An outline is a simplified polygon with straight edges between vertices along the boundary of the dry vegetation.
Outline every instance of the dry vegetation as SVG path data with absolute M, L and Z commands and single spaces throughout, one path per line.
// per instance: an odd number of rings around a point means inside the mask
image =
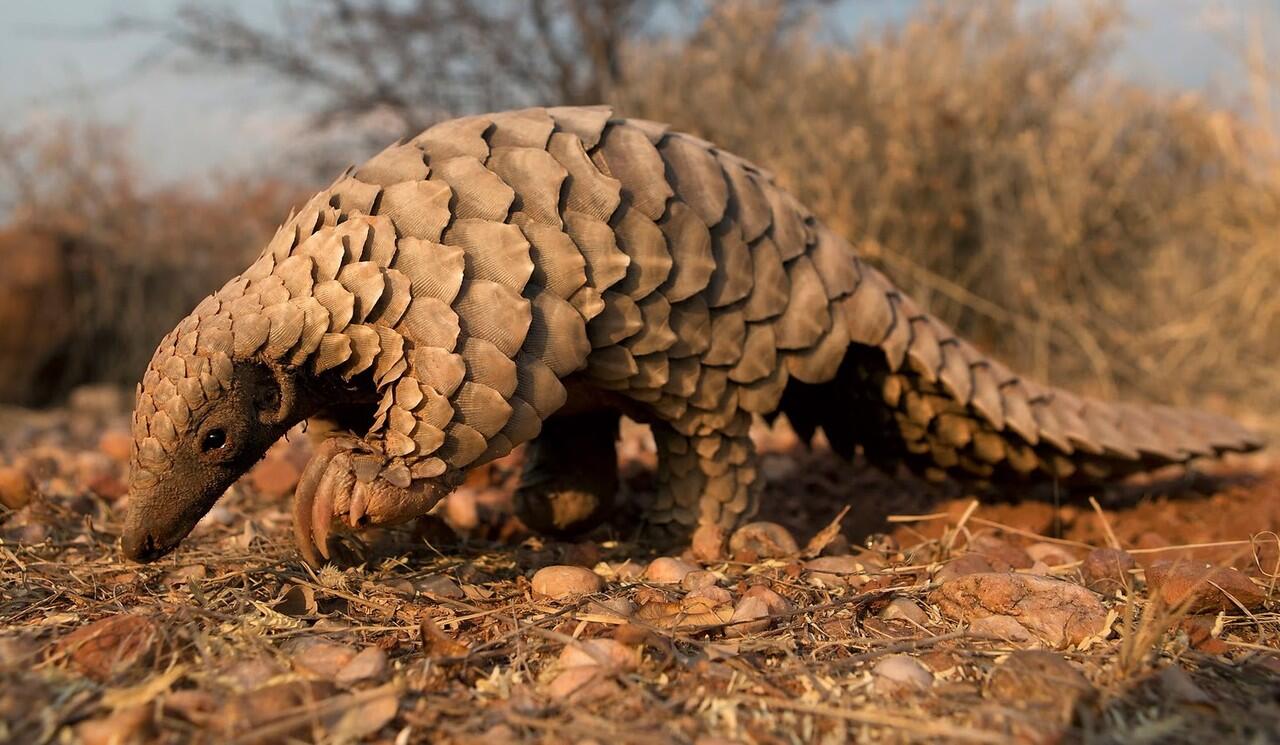
M 1262 741 L 1280 728 L 1276 534 L 1248 534 L 1258 524 L 1280 525 L 1280 476 L 1198 492 L 1184 487 L 1177 505 L 1123 498 L 1098 514 L 1086 506 L 986 505 L 871 474 L 825 453 L 805 454 L 785 430 L 761 433 L 771 480 L 765 517 L 785 524 L 753 525 L 735 537 L 732 560 L 699 566 L 661 552 L 642 535 L 610 529 L 571 544 L 531 537 L 507 514 L 519 456 L 488 466 L 415 529 L 365 536 L 349 564 L 312 573 L 300 564 L 290 544 L 286 496 L 307 453 L 304 437 L 283 443 L 215 509 L 176 555 L 151 567 L 124 563 L 116 549 L 125 435 L 107 420 L 105 438 L 95 445 L 68 433 L 103 431 L 104 421 L 82 410 L 11 430 L 40 496 L 7 516 L 0 541 L 0 741 L 219 742 L 661 743 L 915 741 L 1033 742 Z M 626 490 L 636 501 L 649 498 L 652 443 L 633 427 L 623 437 Z M 1195 590 L 1202 571 L 1191 555 L 1210 558 L 1218 568 Z M 11 501 L 19 491 L 7 482 L 0 495 Z
M 301 191 L 264 178 L 223 181 L 200 188 L 145 188 L 138 164 L 129 154 L 127 133 L 92 124 L 0 135 L 0 193 L 15 195 L 9 222 L 0 231 L 0 373 L 0 403 L 45 404 L 62 399 L 74 386 L 96 381 L 133 386 L 158 341 L 200 299 L 250 262 Z
M 124 397 L 111 388 L 77 389 L 68 406 L 41 412 L 0 410 L 0 742 L 678 742 L 1055 741 L 1265 741 L 1280 729 L 1280 472 L 1150 481 L 1099 494 L 1101 505 L 1030 501 L 976 506 L 968 497 L 802 450 L 785 430 L 758 433 L 769 479 L 763 518 L 779 525 L 740 537 L 732 561 L 692 568 L 670 550 L 623 528 L 606 529 L 572 544 L 531 537 L 508 513 L 519 454 L 478 472 L 436 515 L 402 531 L 366 535 L 343 564 L 314 573 L 300 565 L 289 540 L 287 499 L 309 447 L 301 436 L 282 443 L 226 497 L 175 555 L 153 567 L 122 563 L 117 550 L 128 448 Z M 576 0 L 494 4 L 510 14 L 467 13 L 476 2 L 358 3 L 357 34 L 300 35 L 295 29 L 340 21 L 349 0 L 307 4 L 290 29 L 310 45 L 275 45 L 270 33 L 192 4 L 166 28 L 174 41 L 203 59 L 249 64 L 321 92 L 319 120 L 352 129 L 371 108 L 392 111 L 394 126 L 409 131 L 433 117 L 528 102 L 530 94 L 577 103 L 605 92 L 623 112 L 670 121 L 766 165 L 916 297 L 991 351 L 1045 380 L 1091 390 L 1210 406 L 1279 432 L 1280 132 L 1267 127 L 1265 57 L 1251 55 L 1257 111 L 1235 112 L 1188 94 L 1153 93 L 1107 79 L 1105 59 L 1123 18 L 1110 5 L 1055 19 L 1009 2 L 929 6 L 903 28 L 855 44 L 831 43 L 805 15 L 811 3 L 712 2 L 692 33 L 637 34 L 658 3 L 610 0 L 614 17 Z M 245 262 L 298 196 L 297 190 L 262 178 L 202 189 L 147 189 L 118 132 L 83 127 L 0 138 L 0 162 L 17 202 L 0 238 L 0 401 L 45 402 L 92 378 L 128 384 L 174 319 Z M 628 429 L 622 447 L 627 494 L 633 503 L 649 498 L 653 452 L 642 431 Z M 493 66 L 437 67 L 440 76 L 399 89 L 391 84 L 414 66 L 481 49 Z M 526 59 L 480 43 L 497 24 L 532 51 Z M 589 592 L 552 598 L 546 566 Z M 558 59 L 583 54 L 589 72 L 555 72 Z M 538 26 L 537 13 L 573 19 L 568 28 Z M 316 47 L 326 67 L 301 68 L 295 63 Z

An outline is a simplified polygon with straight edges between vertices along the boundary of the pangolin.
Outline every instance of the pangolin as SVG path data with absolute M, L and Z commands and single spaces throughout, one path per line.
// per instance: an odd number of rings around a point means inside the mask
M 618 484 L 614 446 L 620 413 L 650 425 L 658 451 L 657 488 L 646 518 L 654 527 L 711 546 L 755 509 L 762 481 L 748 429 L 753 416 L 783 413 L 806 441 L 821 427 L 835 452 L 851 458 L 858 447 L 875 464 L 904 463 L 927 475 L 999 482 L 1015 479 L 1096 480 L 1190 459 L 1258 448 L 1259 438 L 1230 420 L 1193 411 L 1100 402 L 1031 382 L 982 353 L 899 291 L 758 167 L 701 139 L 654 122 L 616 117 L 608 107 L 560 107 L 473 116 L 440 123 L 345 173 L 288 219 L 250 267 L 203 301 L 162 340 L 137 390 L 124 553 L 148 561 L 172 550 L 228 487 L 294 425 L 310 419 L 327 433 L 300 477 L 293 503 L 295 539 L 304 558 L 314 564 L 327 558 L 333 529 L 396 522 L 422 515 L 476 467 L 530 443 L 517 506 L 535 529 L 571 533 L 606 516 Z

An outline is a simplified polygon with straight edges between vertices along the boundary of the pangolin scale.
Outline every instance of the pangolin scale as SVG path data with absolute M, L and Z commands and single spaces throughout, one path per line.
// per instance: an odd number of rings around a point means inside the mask
M 205 300 L 162 341 L 138 389 L 125 551 L 144 561 L 172 550 L 225 489 L 294 424 L 310 418 L 328 433 L 301 477 L 294 503 L 295 535 L 305 558 L 318 564 L 334 526 L 389 523 L 422 515 L 472 468 L 532 442 L 518 501 L 527 523 L 564 532 L 592 524 L 608 511 L 617 482 L 614 442 L 620 412 L 651 425 L 659 456 L 657 496 L 647 508 L 648 521 L 712 545 L 755 508 L 762 481 L 748 429 L 752 416 L 784 413 L 806 440 L 820 427 L 836 451 L 850 457 L 858 446 L 876 464 L 901 463 L 938 478 L 1098 480 L 1170 463 L 1259 447 L 1259 438 L 1230 420 L 1200 412 L 1099 402 L 1027 381 L 976 349 L 898 290 L 757 167 L 704 141 L 653 122 L 618 118 L 606 107 L 563 107 L 474 116 L 441 123 L 350 170 L 289 218 L 252 266 Z

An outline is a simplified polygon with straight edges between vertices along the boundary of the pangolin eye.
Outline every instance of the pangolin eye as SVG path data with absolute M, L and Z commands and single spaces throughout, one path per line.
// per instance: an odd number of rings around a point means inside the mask
M 222 448 L 226 443 L 226 436 L 224 431 L 220 429 L 210 429 L 203 437 L 201 444 L 202 450 L 206 452 Z

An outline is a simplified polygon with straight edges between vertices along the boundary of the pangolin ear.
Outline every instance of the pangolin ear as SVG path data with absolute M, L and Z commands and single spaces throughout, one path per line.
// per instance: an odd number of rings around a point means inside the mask
M 254 376 L 253 394 L 254 398 L 253 402 L 261 423 L 268 425 L 278 425 L 291 419 L 297 407 L 297 384 L 295 378 L 278 365 L 269 365 L 261 367 L 259 374 Z

